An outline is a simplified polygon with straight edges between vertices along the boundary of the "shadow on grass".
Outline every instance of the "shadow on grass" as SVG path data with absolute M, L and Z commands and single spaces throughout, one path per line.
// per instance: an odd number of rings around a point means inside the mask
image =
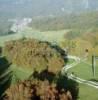
M 34 73 L 29 77 L 32 78 L 33 77 L 34 79 L 43 80 L 41 81 L 47 80 L 51 83 L 54 79 L 56 75 L 52 72 L 50 72 L 46 69 L 44 70 L 43 71 L 39 73 L 35 70 Z
M 72 95 L 73 99 L 73 100 L 77 100 L 78 99 L 79 91 L 79 84 L 73 80 L 68 78 L 66 74 L 66 76 L 63 76 L 60 74 L 59 73 L 56 80 L 58 81 L 56 81 L 58 90 L 65 89 L 66 91 L 70 91 Z
M 7 58 L 4 57 L 0 58 L 0 100 L 2 100 L 1 97 L 7 88 L 10 86 L 12 78 L 12 73 L 9 69 L 9 68 L 11 64 L 9 64 L 9 62 L 5 59 Z
M 73 99 L 73 100 L 77 100 L 78 99 L 79 91 L 79 84 L 76 82 L 70 79 L 66 76 L 62 76 L 60 72 L 58 75 L 57 75 L 52 72 L 48 72 L 48 70 L 45 70 L 39 73 L 36 71 L 34 72 L 30 78 L 30 80 L 32 76 L 33 78 L 31 79 L 37 79 L 43 81 L 47 80 L 51 83 L 50 84 L 54 82 L 56 83 L 57 87 L 57 88 L 59 91 L 60 93 L 64 88 L 64 90 L 69 91 L 71 92 Z

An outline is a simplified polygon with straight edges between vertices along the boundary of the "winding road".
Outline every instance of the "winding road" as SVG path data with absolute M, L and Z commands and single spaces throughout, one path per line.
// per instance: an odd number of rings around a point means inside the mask
M 67 70 L 69 69 L 76 66 L 76 65 L 80 63 L 80 58 L 75 56 L 74 56 L 69 55 L 64 58 L 67 59 L 65 58 L 70 59 L 74 60 L 74 62 L 70 64 L 65 65 L 62 69 L 61 72 L 64 76 L 65 72 L 69 71 Z
M 80 63 L 85 61 L 81 59 L 78 57 L 69 55 L 64 58 L 73 59 L 75 61 L 71 64 L 68 64 L 64 66 L 61 70 L 62 75 L 66 75 L 65 74 L 70 68 L 74 67 Z M 68 78 L 73 80 L 79 83 L 87 85 L 95 88 L 98 89 L 98 83 L 91 81 L 86 80 L 78 77 L 72 74 L 68 74 Z

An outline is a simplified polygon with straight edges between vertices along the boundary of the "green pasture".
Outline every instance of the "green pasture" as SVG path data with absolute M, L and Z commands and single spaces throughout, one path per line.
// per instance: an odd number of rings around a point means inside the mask
M 32 28 L 28 27 L 26 28 L 24 28 L 26 29 L 22 31 L 17 34 L 23 34 L 21 35 L 29 38 L 34 38 L 42 41 L 46 41 L 56 43 L 54 42 L 58 43 L 64 39 L 64 35 L 70 30 L 66 30 L 54 31 L 41 31 L 33 30 Z
M 0 37 L 0 44 L 1 46 L 5 44 L 3 43 L 7 41 L 14 40 L 24 38 L 34 38 L 42 41 L 46 41 L 54 43 L 58 43 L 58 44 L 62 41 L 63 41 L 65 34 L 70 30 L 66 30 L 54 31 L 46 31 L 42 32 L 42 31 L 33 30 L 32 28 L 28 27 L 27 26 L 24 30 L 20 31 L 15 34 L 14 34 L 3 36 Z
M 92 87 L 86 85 L 80 84 L 79 85 L 79 96 L 78 100 L 98 100 L 98 89 L 96 89 Z
M 81 78 L 84 79 L 93 81 L 93 80 L 97 82 L 98 82 L 98 65 L 96 65 L 96 74 L 94 78 L 93 76 L 91 63 L 87 61 L 88 62 L 84 61 L 86 62 L 82 62 L 80 63 L 76 66 L 70 69 L 69 68 L 69 73 L 75 72 L 74 73 L 76 76 Z M 82 84 L 79 84 L 79 96 L 78 100 L 98 100 L 98 89 L 93 88 L 93 87 Z
M 82 62 L 80 63 L 76 66 L 70 69 L 69 68 L 69 73 L 75 72 L 74 73 L 75 75 L 81 78 L 88 80 L 96 79 L 97 81 L 98 77 L 98 66 L 96 64 L 96 70 L 95 74 L 96 72 L 95 77 L 93 77 L 92 64 L 93 63 L 88 62 L 84 61 L 86 62 Z
M 13 74 L 12 83 L 14 83 L 19 80 L 24 80 L 29 78 L 30 76 L 31 74 L 32 76 L 33 70 L 34 69 L 28 68 L 24 68 L 23 66 L 23 68 L 19 66 L 13 65 L 10 66 L 10 70 L 11 70 Z

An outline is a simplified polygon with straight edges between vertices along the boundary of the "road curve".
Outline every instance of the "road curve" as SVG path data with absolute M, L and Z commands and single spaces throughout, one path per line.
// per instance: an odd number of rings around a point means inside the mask
M 80 63 L 80 58 L 75 56 L 69 55 L 64 57 L 66 58 L 64 59 L 68 58 L 66 59 L 70 59 L 74 60 L 74 62 L 70 64 L 66 64 L 61 70 L 61 73 L 64 75 L 68 70 L 69 69 L 76 66 L 76 65 Z
M 69 69 L 76 66 L 77 65 L 82 62 L 84 61 L 78 57 L 69 55 L 69 56 L 64 57 L 68 59 L 72 59 L 76 62 L 71 63 L 73 64 L 68 64 L 64 66 L 61 70 L 61 74 L 64 75 L 67 73 L 68 69 Z M 86 80 L 78 77 L 72 74 L 71 74 L 67 76 L 69 77 L 68 78 L 73 80 L 79 83 L 87 85 L 95 88 L 98 89 L 98 83 L 91 81 Z

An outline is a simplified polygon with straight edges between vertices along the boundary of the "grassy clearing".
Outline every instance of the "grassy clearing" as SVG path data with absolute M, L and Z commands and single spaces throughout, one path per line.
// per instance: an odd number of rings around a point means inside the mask
M 17 82 L 16 81 L 22 80 L 26 80 L 27 79 L 31 76 L 34 71 L 34 68 L 29 68 L 17 66 L 14 64 L 10 65 L 10 68 L 7 70 L 12 71 L 13 75 L 11 83 L 13 84 Z M 41 66 L 42 67 L 38 67 L 37 66 L 36 71 L 40 71 L 39 72 L 45 69 L 45 68 Z M 0 69 L 0 72 L 2 72 L 2 69 Z
M 15 34 L 5 36 L 1 36 L 0 39 L 0 44 L 1 46 L 4 45 L 4 42 L 12 40 L 14 40 L 26 37 L 29 38 L 34 38 L 42 41 L 46 41 L 54 43 L 60 43 L 60 40 L 61 42 L 64 38 L 64 35 L 70 30 L 66 30 L 54 31 L 47 31 L 43 32 L 34 30 L 31 28 L 28 27 L 26 28 L 22 31 L 20 31 Z
M 44 41 L 55 42 L 59 42 L 63 40 L 64 39 L 64 35 L 70 30 L 66 30 L 54 31 L 43 31 L 45 32 L 41 31 L 36 31 L 35 29 L 35 32 L 32 28 L 28 28 L 28 27 L 23 31 L 18 33 L 21 34 L 22 34 L 26 37 L 27 37 L 31 38 L 29 37 L 34 38 Z
M 98 100 L 98 89 L 93 88 L 89 86 L 81 84 L 79 84 L 79 99 L 77 100 Z
M 98 68 L 96 65 L 96 75 L 94 79 L 93 75 L 92 68 L 91 64 L 84 62 L 86 63 L 82 62 L 81 64 L 80 62 L 77 66 L 70 69 L 69 70 L 70 73 L 73 72 L 79 77 L 87 80 L 96 79 L 97 81 L 98 77 L 98 70 L 97 72 Z
M 10 68 L 12 72 L 13 70 L 13 74 L 12 83 L 16 83 L 14 82 L 18 80 L 23 80 L 28 79 L 31 74 L 33 73 L 33 69 L 24 68 L 24 69 L 20 67 L 15 65 L 11 65 Z
M 88 80 L 92 80 L 93 79 L 98 80 L 98 73 L 97 69 L 98 71 L 98 66 L 96 66 L 96 77 L 95 78 L 93 77 L 92 68 L 91 64 L 87 62 L 83 63 L 83 62 L 77 65 L 77 66 L 70 69 L 69 68 L 69 73 L 74 72 L 78 77 Z M 92 88 L 94 87 L 86 86 L 88 85 L 79 84 L 79 96 L 78 100 L 98 100 L 98 89 Z

